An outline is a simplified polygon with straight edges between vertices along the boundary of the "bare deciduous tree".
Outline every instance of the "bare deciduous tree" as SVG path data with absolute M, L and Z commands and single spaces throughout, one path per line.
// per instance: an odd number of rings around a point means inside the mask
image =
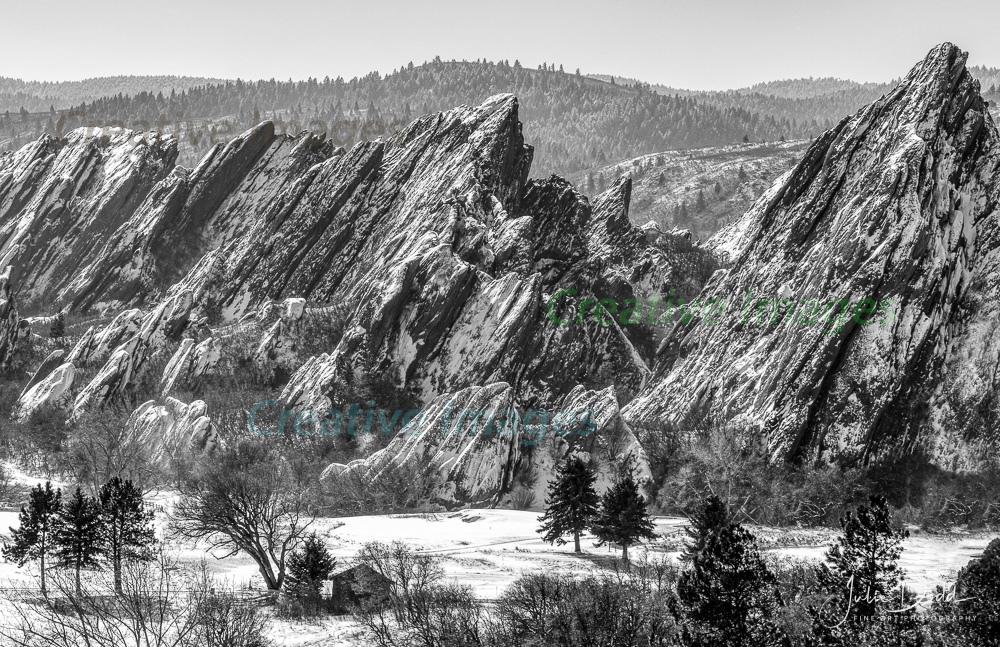
M 305 492 L 290 489 L 287 465 L 277 454 L 259 442 L 241 441 L 222 451 L 211 459 L 211 464 L 200 465 L 198 481 L 183 485 L 180 498 L 171 515 L 171 529 L 178 537 L 206 541 L 211 549 L 224 551 L 219 560 L 245 551 L 255 562 L 269 590 L 278 591 L 284 581 L 287 556 L 303 538 L 314 519 L 305 508 Z
M 253 605 L 246 602 L 202 572 L 190 579 L 179 571 L 175 559 L 161 552 L 153 562 L 128 562 L 121 574 L 121 591 L 116 592 L 114 580 L 110 574 L 98 574 L 77 594 L 72 573 L 64 571 L 53 576 L 53 592 L 48 603 L 41 603 L 32 589 L 6 591 L 10 603 L 0 628 L 1 642 L 18 647 L 78 647 L 188 647 L 205 645 L 211 647 L 263 647 L 267 644 L 263 637 L 266 622 Z
M 95 496 L 104 483 L 115 477 L 131 480 L 144 491 L 151 486 L 156 469 L 151 459 L 149 448 L 126 423 L 127 415 L 114 407 L 82 416 L 71 433 L 68 444 L 67 467 L 77 483 L 85 484 Z

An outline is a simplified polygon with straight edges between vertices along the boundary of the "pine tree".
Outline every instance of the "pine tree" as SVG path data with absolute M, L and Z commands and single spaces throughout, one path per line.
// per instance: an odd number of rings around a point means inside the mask
M 990 645 L 993 637 L 1000 636 L 1000 616 L 996 613 L 1000 606 L 1000 539 L 993 539 L 980 557 L 972 560 L 959 571 L 956 579 L 953 600 L 949 600 L 943 590 L 938 592 L 940 598 L 933 605 L 931 612 L 940 617 L 949 618 L 954 635 L 964 637 L 966 645 Z
M 50 337 L 54 339 L 62 339 L 65 335 L 65 320 L 63 312 L 59 312 L 55 317 L 50 327 Z
M 908 536 L 908 531 L 893 529 L 888 502 L 884 497 L 871 495 L 868 506 L 860 505 L 855 513 L 841 519 L 842 534 L 826 554 L 827 564 L 823 570 L 823 579 L 833 591 L 841 594 L 845 601 L 851 599 L 851 611 L 861 616 L 872 616 L 889 603 L 898 600 L 897 587 L 903 575 L 897 563 L 902 551 L 902 543 Z
M 61 508 L 53 536 L 53 553 L 60 561 L 60 565 L 74 568 L 77 595 L 81 593 L 80 573 L 83 568 L 99 566 L 98 558 L 102 555 L 100 508 L 94 498 L 85 495 L 78 486 L 75 493 Z
M 574 552 L 581 553 L 580 535 L 597 513 L 599 500 L 593 485 L 596 480 L 596 475 L 581 458 L 574 456 L 567 459 L 557 470 L 556 480 L 549 482 L 545 513 L 538 520 L 542 525 L 537 532 L 544 533 L 543 540 L 552 543 L 564 544 L 563 535 L 572 534 L 574 539 Z
M 622 545 L 622 559 L 628 561 L 628 548 L 643 539 L 655 539 L 654 526 L 647 511 L 645 497 L 639 493 L 639 488 L 630 468 L 625 468 L 602 498 L 600 510 L 592 526 L 592 531 L 602 544 L 610 542 Z
M 774 621 L 781 603 L 776 577 L 768 568 L 752 534 L 733 520 L 725 503 L 713 495 L 692 516 L 687 532 L 690 539 L 682 558 L 691 565 L 678 579 L 677 592 L 690 624 L 685 627 L 685 643 L 693 647 L 721 645 L 750 646 L 781 645 L 782 641 Z
M 46 482 L 44 488 L 40 483 L 31 491 L 27 507 L 22 506 L 19 515 L 20 527 L 15 529 L 11 527 L 12 545 L 4 545 L 2 552 L 5 559 L 14 562 L 20 567 L 29 561 L 40 561 L 40 586 L 43 596 L 47 594 L 45 575 L 45 558 L 52 550 L 54 529 L 57 524 L 61 505 L 61 489 L 53 489 L 50 482 Z
M 98 497 L 100 520 L 100 549 L 113 566 L 115 590 L 120 593 L 122 589 L 121 576 L 123 563 L 127 560 L 136 560 L 147 561 L 153 558 L 151 548 L 156 541 L 152 524 L 153 512 L 146 509 L 142 494 L 133 481 L 115 476 L 101 488 Z
M 856 513 L 841 519 L 842 534 L 826 554 L 826 562 L 817 569 L 817 579 L 830 597 L 819 607 L 809 609 L 814 618 L 812 631 L 816 639 L 824 644 L 919 644 L 920 622 L 912 609 L 900 613 L 915 603 L 915 596 L 901 586 L 902 572 L 898 566 L 903 541 L 908 535 L 907 531 L 893 528 L 889 507 L 885 497 L 869 496 L 869 506 L 859 506 Z M 871 622 L 872 618 L 892 611 L 893 623 Z
M 707 205 L 703 190 L 699 189 L 697 200 L 696 207 L 699 212 L 706 210 Z
M 316 534 L 312 532 L 305 540 L 289 557 L 287 567 L 286 584 L 288 592 L 298 598 L 316 600 L 319 596 L 322 581 L 329 578 L 336 565 L 336 560 L 329 552 L 324 543 Z

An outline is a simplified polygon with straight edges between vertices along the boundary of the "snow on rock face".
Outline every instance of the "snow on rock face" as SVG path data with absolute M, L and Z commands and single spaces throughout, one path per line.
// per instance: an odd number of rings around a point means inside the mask
M 616 384 L 615 397 L 628 400 L 643 388 L 652 375 L 632 343 L 632 331 L 617 321 L 599 322 L 588 313 L 577 322 L 560 326 L 551 315 L 573 318 L 577 304 L 565 301 L 550 309 L 549 300 L 560 290 L 575 289 L 584 297 L 627 299 L 675 287 L 695 291 L 704 281 L 699 272 L 714 264 L 708 254 L 675 234 L 654 235 L 628 222 L 629 182 L 621 181 L 592 203 L 562 179 L 527 180 L 533 150 L 523 142 L 516 98 L 500 94 L 481 103 L 423 117 L 387 141 L 360 143 L 345 154 L 308 133 L 294 138 L 278 136 L 267 122 L 212 150 L 195 170 L 172 168 L 173 141 L 152 138 L 128 148 L 129 134 L 110 131 L 94 139 L 73 138 L 66 144 L 43 140 L 1 160 L 0 207 L 6 211 L 0 242 L 29 280 L 32 297 L 66 304 L 72 310 L 99 310 L 118 315 L 109 324 L 86 331 L 66 358 L 75 366 L 98 369 L 76 395 L 73 412 L 104 403 L 148 377 L 150 359 L 180 341 L 163 376 L 153 376 L 164 395 L 210 370 L 225 344 L 247 343 L 259 365 L 294 372 L 280 397 L 283 405 L 326 409 L 343 370 L 391 375 L 397 386 L 415 388 L 423 402 L 501 382 L 517 407 L 555 406 L 580 384 L 589 389 Z M 448 481 L 469 500 L 493 500 L 508 483 L 493 462 L 500 459 L 474 443 L 461 472 L 448 471 Z M 335 308 L 343 324 L 326 349 L 296 343 L 312 309 Z M 53 233 L 40 239 L 35 233 L 61 213 L 75 265 L 71 270 L 48 262 L 45 250 L 64 242 Z M 489 479 L 477 487 L 471 474 Z M 78 237 L 101 243 L 83 247 Z M 299 356 L 306 346 L 315 357 Z M 142 415 L 161 416 L 148 407 Z
M 135 409 L 126 424 L 131 435 L 144 446 L 150 448 L 152 460 L 161 462 L 182 452 L 203 453 L 210 453 L 219 447 L 220 441 L 218 434 L 207 413 L 207 408 L 204 401 L 198 400 L 186 404 L 174 398 L 167 398 L 166 405 L 158 405 L 153 400 L 146 402 Z
M 454 393 L 440 396 L 423 409 L 422 418 L 409 423 L 386 447 L 367 458 L 346 465 L 332 464 L 324 473 L 324 480 L 357 469 L 368 478 L 377 479 L 385 472 L 403 464 L 414 464 L 430 476 L 429 498 L 446 504 L 456 502 L 477 505 L 495 503 L 509 484 L 516 465 L 520 459 L 523 436 L 520 432 L 520 418 L 515 408 L 513 389 L 505 383 L 496 383 L 481 387 L 470 387 Z
M 108 400 L 122 388 L 122 384 L 127 383 L 132 365 L 132 358 L 128 350 L 121 348 L 114 352 L 97 374 L 77 396 L 74 405 L 74 413 L 83 412 L 87 407 L 95 403 L 102 404 Z
M 713 276 L 700 297 L 722 299 L 727 305 L 724 318 L 714 325 L 698 318 L 677 324 L 659 350 L 653 384 L 623 411 L 628 422 L 681 421 L 708 407 L 717 415 L 765 433 L 775 456 L 834 455 L 863 460 L 921 443 L 941 462 L 952 463 L 959 441 L 942 444 L 942 435 L 925 433 L 927 419 L 945 420 L 964 390 L 967 402 L 978 391 L 961 388 L 974 376 L 980 384 L 986 374 L 961 359 L 985 352 L 981 368 L 997 365 L 998 347 L 984 343 L 995 331 L 1000 283 L 1000 213 L 996 212 L 1000 190 L 1000 138 L 974 81 L 965 68 L 966 54 L 948 43 L 932 50 L 895 89 L 818 139 L 796 167 L 754 205 L 724 241 L 733 266 Z M 847 298 L 851 309 L 841 318 L 822 315 L 818 324 L 810 298 L 824 303 Z M 995 442 L 985 430 L 976 438 L 965 429 L 968 459 L 977 443 Z M 763 316 L 753 317 L 758 298 L 768 299 Z M 873 299 L 878 311 L 857 312 L 869 308 L 862 300 Z
M 62 143 L 49 135 L 23 149 L 0 169 L 0 255 L 13 265 L 13 277 L 29 301 L 44 303 L 63 300 L 66 288 L 99 249 L 98 241 L 103 241 L 134 214 L 153 187 L 170 172 L 177 155 L 176 141 L 171 137 L 162 138 L 151 134 L 145 137 L 120 129 L 81 129 L 70 132 Z
M 92 327 L 81 337 L 69 355 L 68 360 L 78 366 L 85 366 L 92 362 L 96 364 L 103 361 L 111 351 L 138 332 L 144 314 L 138 309 L 130 309 L 120 313 L 106 326 L 99 333 Z
M 57 349 L 53 351 L 44 359 L 31 378 L 23 388 L 19 397 L 23 397 L 25 393 L 39 382 L 47 377 L 51 372 L 64 363 L 65 350 L 61 349 Z
M 290 321 L 298 321 L 302 316 L 305 310 L 306 300 L 303 298 L 288 298 L 283 302 L 284 318 Z
M 34 412 L 44 406 L 62 406 L 72 400 L 71 393 L 75 375 L 75 366 L 69 362 L 60 365 L 50 372 L 42 379 L 25 391 L 19 398 L 16 409 L 15 419 L 20 422 L 27 420 Z
M 74 407 L 74 416 L 93 404 L 102 405 L 116 396 L 120 395 L 142 375 L 142 371 L 148 359 L 163 348 L 168 340 L 177 339 L 188 325 L 192 306 L 192 294 L 187 289 L 165 299 L 153 311 L 139 319 L 129 316 L 125 325 L 111 323 L 100 336 L 107 334 L 107 339 L 119 339 L 124 331 L 130 330 L 137 324 L 138 330 L 115 348 L 110 357 L 94 378 L 78 395 Z M 200 362 L 203 369 L 213 366 L 219 357 L 218 347 L 202 347 L 200 359 L 193 353 L 190 362 Z M 174 384 L 161 382 L 161 388 L 168 390 Z M 179 373 L 186 367 L 181 363 L 173 368 Z M 187 374 L 194 377 L 191 368 Z

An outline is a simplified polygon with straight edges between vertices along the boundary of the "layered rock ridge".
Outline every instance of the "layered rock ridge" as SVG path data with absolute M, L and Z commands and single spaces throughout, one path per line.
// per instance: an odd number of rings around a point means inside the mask
M 267 122 L 214 149 L 195 170 L 171 167 L 176 143 L 117 131 L 95 138 L 80 132 L 63 141 L 46 140 L 0 160 L 8 257 L 36 303 L 49 299 L 67 310 L 101 313 L 101 320 L 73 342 L 67 355 L 52 358 L 19 400 L 19 417 L 48 404 L 72 407 L 75 415 L 129 395 L 140 384 L 153 384 L 161 399 L 180 390 L 196 390 L 224 355 L 254 364 L 272 375 L 291 375 L 274 395 L 285 408 L 322 410 L 338 406 L 338 387 L 358 374 L 389 375 L 396 388 L 414 390 L 423 404 L 468 397 L 491 384 L 490 396 L 517 411 L 558 406 L 574 393 L 601 393 L 602 410 L 614 407 L 614 434 L 634 440 L 616 409 L 646 386 L 651 374 L 632 329 L 615 317 L 602 322 L 592 312 L 578 313 L 578 300 L 551 298 L 561 290 L 573 289 L 585 297 L 625 300 L 680 285 L 696 294 L 716 264 L 712 256 L 682 235 L 641 229 L 628 222 L 629 181 L 622 179 L 591 203 L 560 178 L 528 180 L 532 149 L 523 142 L 516 98 L 500 94 L 479 105 L 423 117 L 386 141 L 364 142 L 344 153 L 310 134 L 279 138 Z M 407 456 L 440 454 L 441 496 L 472 503 L 499 502 L 523 456 L 520 441 L 492 436 L 473 443 L 415 451 L 412 442 L 396 441 L 367 470 L 397 451 Z M 145 402 L 130 420 L 137 434 L 151 437 L 169 428 L 168 456 L 190 435 L 193 447 L 215 447 L 211 415 L 200 400 L 188 404 Z M 76 245 L 72 271 L 48 272 L 29 244 L 61 246 L 63 238 L 32 234 L 56 214 L 38 186 L 61 185 L 68 196 L 58 213 L 72 232 L 104 213 L 115 217 L 87 233 L 88 247 L 66 232 L 67 245 Z M 303 344 L 311 321 L 339 317 L 343 332 Z M 82 172 L 53 171 L 84 162 L 103 168 L 86 185 Z M 104 190 L 123 195 L 112 209 Z M 419 446 L 438 447 L 425 433 Z M 490 483 L 473 482 L 490 473 Z
M 622 415 L 633 424 L 698 425 L 707 410 L 718 420 L 743 424 L 752 433 L 765 433 L 776 458 L 822 457 L 864 461 L 895 452 L 926 451 L 943 467 L 971 466 L 986 448 L 996 445 L 995 426 L 974 417 L 997 389 L 996 367 L 1000 361 L 997 339 L 1000 237 L 1000 152 L 997 130 L 974 80 L 965 68 L 966 54 L 950 43 L 932 50 L 891 92 L 816 140 L 800 163 L 754 205 L 732 231 L 721 232 L 712 244 L 730 255 L 731 267 L 716 272 L 700 295 L 702 300 L 716 299 L 726 304 L 725 315 L 678 322 L 658 350 L 653 384 L 626 407 Z M 847 315 L 826 316 L 825 304 L 844 298 L 849 305 Z M 817 317 L 813 299 L 824 313 Z

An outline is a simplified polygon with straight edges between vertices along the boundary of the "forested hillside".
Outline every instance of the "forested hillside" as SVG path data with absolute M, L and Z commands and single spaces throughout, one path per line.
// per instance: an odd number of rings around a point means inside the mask
M 804 120 L 810 130 L 814 122 L 829 127 L 866 104 L 876 100 L 897 83 L 899 79 L 884 83 L 860 83 L 849 80 L 826 77 L 777 80 L 731 90 L 709 91 L 695 91 L 653 84 L 648 86 L 652 91 L 669 96 L 692 97 L 705 104 L 726 108 L 738 108 L 792 122 L 795 131 Z M 1000 68 L 969 67 L 970 73 L 980 82 L 984 96 L 995 101 L 1000 98 Z M 616 77 L 617 84 L 635 84 L 635 80 Z M 613 77 L 607 75 L 591 75 L 595 80 L 610 81 Z
M 376 73 L 347 81 L 341 78 L 294 82 L 264 81 L 208 84 L 173 93 L 152 92 L 124 93 L 74 105 L 71 109 L 33 113 L 27 109 L 0 115 L 0 129 L 6 150 L 21 145 L 43 132 L 62 133 L 79 126 L 116 124 L 178 133 L 189 147 L 182 151 L 188 164 L 213 142 L 266 118 L 275 119 L 281 129 L 291 132 L 306 129 L 326 133 L 334 143 L 345 147 L 395 131 L 415 116 L 460 104 L 473 104 L 500 92 L 513 92 L 520 100 L 526 140 L 536 147 L 535 173 L 542 176 L 554 172 L 566 174 L 646 153 L 729 144 L 743 140 L 766 141 L 819 134 L 824 125 L 758 114 L 739 106 L 712 105 L 697 98 L 661 95 L 640 84 L 629 86 L 602 82 L 546 65 L 546 69 L 526 69 L 517 62 L 446 62 L 438 59 L 422 66 L 408 65 L 384 77 Z
M 375 72 L 360 78 L 310 79 L 303 81 L 222 81 L 189 77 L 111 77 L 74 82 L 42 83 L 0 78 L 0 150 L 13 150 L 46 133 L 61 135 L 79 126 L 117 125 L 178 135 L 183 165 L 194 165 L 211 146 L 265 119 L 274 119 L 279 131 L 295 133 L 305 129 L 325 133 L 336 145 L 346 147 L 393 133 L 418 115 L 443 110 L 458 104 L 475 104 L 492 95 L 509 91 L 520 98 L 526 140 L 536 147 L 533 173 L 570 175 L 639 156 L 666 151 L 813 137 L 884 93 L 888 84 L 864 84 L 828 78 L 777 81 L 731 91 L 691 92 L 607 76 L 589 77 L 546 63 L 534 70 L 506 61 L 449 62 L 438 59 L 418 66 L 411 63 L 385 76 Z M 988 97 L 995 96 L 1000 72 L 995 68 L 971 68 Z
M 200 77 L 172 76 L 130 76 L 100 77 L 78 81 L 42 82 L 0 77 L 0 111 L 19 112 L 21 108 L 34 113 L 47 111 L 51 108 L 62 110 L 84 102 L 90 102 L 100 98 L 121 94 L 129 96 L 148 91 L 168 93 L 172 90 L 179 91 L 202 85 L 220 83 L 225 80 Z

